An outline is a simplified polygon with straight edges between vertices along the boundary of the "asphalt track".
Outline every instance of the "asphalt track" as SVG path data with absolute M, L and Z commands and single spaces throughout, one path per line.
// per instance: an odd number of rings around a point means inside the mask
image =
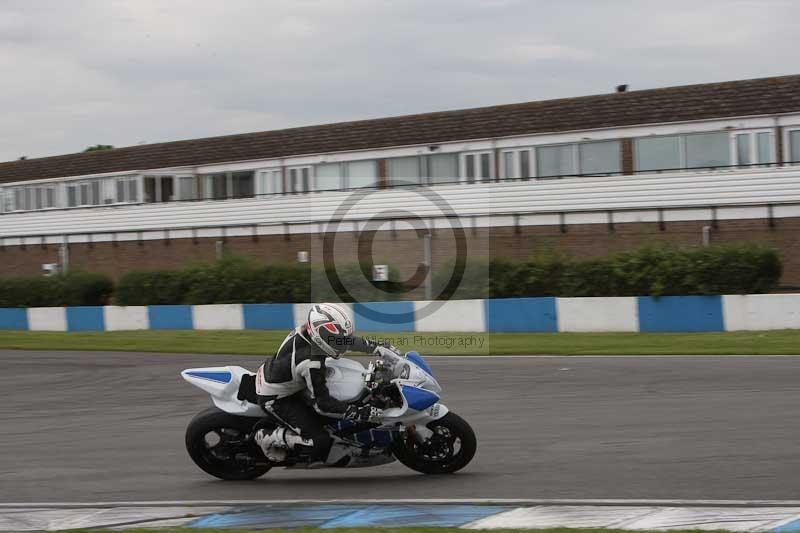
M 792 499 L 800 496 L 800 357 L 625 357 L 435 358 L 430 361 L 444 387 L 444 402 L 474 425 L 480 446 L 473 463 L 458 475 L 434 477 L 414 473 L 397 464 L 362 470 L 272 471 L 256 482 L 225 482 L 214 480 L 195 467 L 183 448 L 183 430 L 192 415 L 209 404 L 208 396 L 179 378 L 182 368 L 236 364 L 255 369 L 260 359 L 244 356 L 0 351 L 0 502 L 27 502 L 382 498 L 519 498 Z

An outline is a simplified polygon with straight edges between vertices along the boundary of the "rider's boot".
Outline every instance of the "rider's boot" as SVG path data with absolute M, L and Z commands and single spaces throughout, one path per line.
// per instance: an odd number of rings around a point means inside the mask
M 303 438 L 295 432 L 282 426 L 269 433 L 265 429 L 261 429 L 255 434 L 254 439 L 261 448 L 266 458 L 272 462 L 282 462 L 286 460 L 287 454 L 287 450 L 293 449 L 297 446 L 313 446 L 312 442 Z

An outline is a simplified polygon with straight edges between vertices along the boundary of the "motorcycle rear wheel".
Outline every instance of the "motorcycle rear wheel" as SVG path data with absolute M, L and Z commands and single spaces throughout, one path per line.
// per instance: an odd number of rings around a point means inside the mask
M 412 435 L 406 434 L 395 442 L 392 449 L 394 456 L 404 465 L 416 471 L 427 474 L 445 474 L 455 472 L 465 467 L 473 458 L 477 447 L 476 437 L 470 425 L 463 419 L 453 412 L 449 412 L 442 418 L 428 424 L 428 428 L 434 431 L 434 435 L 424 444 L 417 443 Z
M 187 427 L 185 437 L 186 448 L 191 458 L 202 470 L 211 475 L 224 480 L 251 480 L 265 474 L 271 467 L 256 444 L 249 436 L 258 419 L 232 415 L 212 406 L 196 415 Z

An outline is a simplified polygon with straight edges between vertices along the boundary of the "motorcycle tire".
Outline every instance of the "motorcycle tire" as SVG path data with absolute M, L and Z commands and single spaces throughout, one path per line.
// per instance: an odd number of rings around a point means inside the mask
M 185 440 L 186 448 L 191 458 L 202 470 L 211 475 L 224 480 L 252 480 L 266 473 L 272 467 L 267 462 L 260 449 L 249 436 L 258 419 L 233 415 L 212 406 L 196 415 L 191 421 L 186 429 Z
M 435 432 L 429 443 L 420 445 L 415 442 L 412 436 L 407 434 L 399 438 L 394 444 L 392 450 L 395 458 L 404 465 L 416 471 L 427 474 L 445 474 L 455 472 L 465 467 L 473 458 L 477 448 L 476 436 L 470 425 L 463 419 L 453 412 L 449 412 L 442 418 L 428 424 L 428 428 Z M 441 454 L 447 452 L 444 457 L 431 456 L 437 452 Z M 459 449 L 455 451 L 455 443 L 458 439 Z

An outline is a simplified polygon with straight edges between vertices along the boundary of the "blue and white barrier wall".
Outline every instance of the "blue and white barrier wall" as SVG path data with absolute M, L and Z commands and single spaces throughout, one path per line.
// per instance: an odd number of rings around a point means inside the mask
M 800 294 L 764 294 L 759 295 L 587 298 L 527 298 L 449 301 L 445 302 L 382 302 L 347 304 L 353 314 L 358 331 L 405 332 L 696 332 L 750 330 L 800 329 Z M 178 305 L 32 308 L 0 308 L 0 330 L 59 331 L 110 331 L 129 330 L 244 329 L 289 330 L 304 320 L 309 304 L 220 304 L 216 305 Z

